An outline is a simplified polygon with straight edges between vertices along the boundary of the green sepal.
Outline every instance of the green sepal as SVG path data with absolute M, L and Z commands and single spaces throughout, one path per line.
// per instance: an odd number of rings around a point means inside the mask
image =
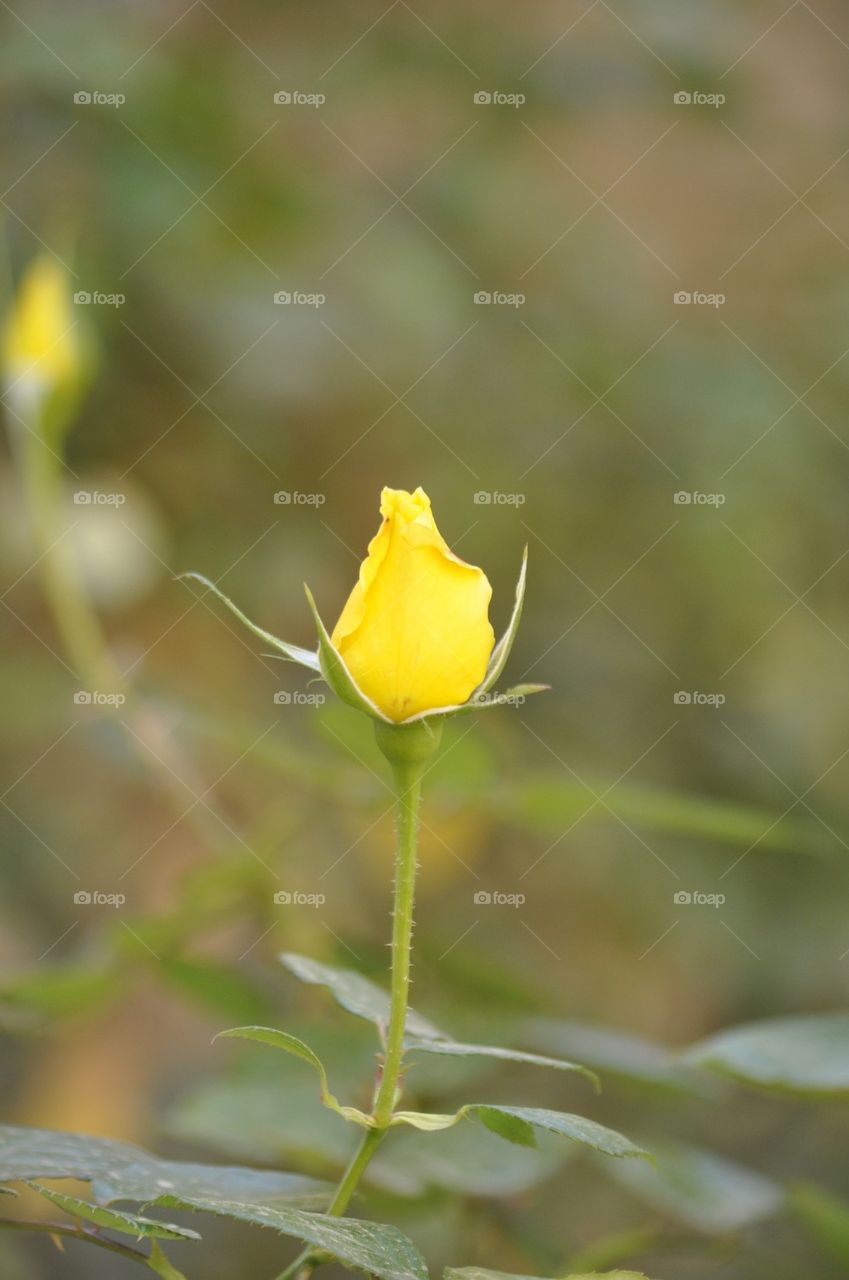
M 492 688 L 500 676 L 507 662 L 515 640 L 522 614 L 527 574 L 528 549 L 525 545 L 519 576 L 517 580 L 513 610 L 506 630 L 493 649 L 484 679 L 471 698 L 485 693 Z
M 394 724 L 359 688 L 347 668 L 343 659 L 334 645 L 321 618 L 309 587 L 305 583 L 304 587 L 309 605 L 314 618 L 318 634 L 318 648 L 317 661 L 322 675 L 329 686 L 341 700 L 381 721 Z
M 525 1146 L 536 1146 L 535 1130 L 539 1129 L 571 1139 L 609 1156 L 654 1159 L 649 1153 L 618 1132 L 582 1116 L 539 1108 L 518 1107 L 483 1103 L 465 1105 L 452 1115 L 415 1112 L 396 1112 L 392 1119 L 391 1125 L 405 1124 L 427 1132 L 432 1132 L 450 1128 L 466 1117 L 477 1118 L 491 1131 L 511 1142 Z

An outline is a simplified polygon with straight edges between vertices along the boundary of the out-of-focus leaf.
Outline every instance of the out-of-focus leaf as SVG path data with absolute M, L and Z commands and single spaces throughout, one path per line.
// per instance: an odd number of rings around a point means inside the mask
M 511 1142 L 525 1146 L 536 1146 L 536 1128 L 559 1135 L 588 1146 L 604 1154 L 617 1157 L 634 1156 L 651 1159 L 650 1154 L 619 1133 L 585 1117 L 547 1109 L 506 1106 L 485 1103 L 465 1104 L 454 1115 L 416 1112 L 397 1112 L 393 1119 L 393 1124 L 406 1124 L 429 1133 L 451 1127 L 467 1116 L 479 1118 L 486 1127 Z
M 212 1082 L 196 1087 L 173 1107 L 168 1116 L 168 1132 L 239 1160 L 253 1160 L 275 1166 L 292 1162 L 323 1175 L 326 1170 L 334 1171 L 349 1159 L 354 1138 L 349 1126 L 336 1113 L 322 1106 L 312 1080 L 295 1065 L 280 1061 L 277 1078 L 252 1075 L 239 1079 Z
M 157 1202 L 168 1207 L 194 1209 L 274 1229 L 284 1234 L 294 1236 L 306 1244 L 328 1250 L 345 1265 L 385 1280 L 428 1280 L 428 1272 L 423 1258 L 411 1241 L 395 1227 L 369 1221 L 327 1216 L 294 1208 L 269 1208 L 253 1204 L 196 1198 L 187 1199 L 170 1195 L 161 1197 Z
M 849 1204 L 825 1189 L 809 1182 L 792 1187 L 789 1193 L 789 1203 L 798 1216 L 805 1224 L 817 1243 L 849 1272 Z
M 269 1009 L 268 1002 L 251 982 L 228 967 L 190 962 L 166 956 L 161 959 L 158 970 L 173 986 L 194 999 L 197 1003 L 225 1016 L 257 1019 L 267 1016 Z
M 585 1062 L 602 1073 L 641 1084 L 685 1092 L 698 1092 L 698 1084 L 692 1071 L 688 1072 L 665 1047 L 651 1040 L 620 1030 L 572 1021 L 541 1018 L 527 1020 L 522 1029 L 523 1038 L 535 1047 L 553 1052 L 561 1052 Z
M 348 1011 L 379 1026 L 388 1024 L 390 1007 L 389 996 L 378 986 L 354 970 L 334 967 L 295 953 L 284 953 L 279 957 L 288 970 L 303 982 L 325 986 L 340 1005 Z M 414 1010 L 408 1010 L 406 1030 L 417 1039 L 450 1039 Z
M 136 1237 L 151 1237 L 167 1239 L 201 1239 L 200 1235 L 192 1229 L 165 1223 L 126 1212 L 95 1205 L 76 1197 L 31 1182 L 27 1184 L 65 1212 L 73 1216 L 93 1223 L 100 1227 L 132 1235 Z
M 0 1004 L 52 1019 L 89 1009 L 107 999 L 120 989 L 121 980 L 119 975 L 100 966 L 80 963 L 59 967 L 53 966 L 36 972 L 5 979 L 0 985 Z
M 418 1040 L 414 1038 L 407 1040 L 406 1047 L 411 1052 L 416 1051 L 448 1056 L 467 1057 L 485 1057 L 534 1065 L 566 1071 L 579 1072 L 587 1078 L 598 1091 L 599 1085 L 598 1077 L 584 1066 L 570 1061 L 497 1046 L 467 1044 L 446 1040 Z
M 709 1151 L 682 1145 L 666 1145 L 657 1150 L 655 1165 L 610 1165 L 604 1161 L 605 1171 L 647 1203 L 697 1231 L 710 1233 L 733 1232 L 775 1214 L 783 1205 L 784 1193 L 780 1187 L 762 1175 Z
M 456 1268 L 447 1267 L 444 1271 L 444 1280 L 540 1280 L 540 1278 L 497 1271 L 478 1267 Z M 644 1274 L 631 1271 L 616 1270 L 616 1271 L 571 1274 L 562 1280 L 649 1280 Z
M 560 831 L 594 803 L 594 794 L 605 794 L 605 805 L 596 805 L 586 816 L 586 821 L 608 821 L 614 816 L 652 829 L 748 847 L 756 842 L 760 848 L 819 854 L 823 848 L 823 840 L 815 824 L 789 816 L 780 821 L 777 813 L 676 791 L 634 786 L 623 783 L 607 792 L 608 783 L 601 779 L 591 788 L 575 783 L 561 773 L 549 776 L 537 774 L 532 781 L 500 789 L 490 802 L 503 817 L 531 824 L 545 831 Z
M 162 1160 L 134 1146 L 103 1138 L 57 1131 L 2 1125 L 0 1129 L 0 1182 L 14 1182 L 40 1178 L 53 1179 L 74 1178 L 91 1183 L 95 1202 L 107 1205 L 119 1199 L 153 1203 L 166 1192 L 187 1198 L 237 1200 L 269 1206 L 292 1205 L 313 1207 L 326 1204 L 331 1189 L 325 1184 L 296 1174 L 264 1172 L 251 1169 Z
M 246 1039 L 262 1043 L 282 1050 L 308 1063 L 318 1073 L 320 1085 L 320 1094 L 323 1105 L 334 1111 L 347 1120 L 365 1126 L 370 1124 L 369 1118 L 361 1111 L 355 1108 L 342 1105 L 330 1090 L 326 1070 L 322 1062 L 308 1045 L 293 1035 L 276 1029 L 256 1026 L 229 1029 L 220 1033 L 218 1038 L 227 1037 Z
M 596 1235 L 587 1245 L 571 1257 L 571 1265 L 581 1274 L 593 1274 L 614 1265 L 623 1259 L 647 1253 L 654 1249 L 661 1237 L 660 1223 L 654 1223 L 618 1230 L 613 1230 L 600 1236 Z
M 770 1019 L 729 1029 L 694 1045 L 682 1055 L 684 1060 L 757 1087 L 782 1092 L 818 1096 L 843 1096 L 849 1093 L 849 1013 L 839 1013 Z

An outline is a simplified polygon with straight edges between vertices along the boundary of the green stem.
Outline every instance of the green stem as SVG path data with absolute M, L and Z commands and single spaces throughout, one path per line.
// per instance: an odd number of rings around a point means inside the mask
M 327 1212 L 333 1216 L 343 1216 L 362 1176 L 389 1128 L 400 1089 L 410 980 L 419 815 L 424 760 L 403 758 L 384 750 L 392 765 L 396 788 L 397 832 L 393 917 L 390 1016 L 386 1034 L 383 1067 L 372 1114 L 373 1126 L 367 1129 L 338 1186 Z M 308 1280 L 317 1265 L 332 1259 L 326 1254 L 308 1247 L 278 1276 L 276 1280 Z M 433 750 L 439 741 L 437 736 L 433 741 Z
M 410 978 L 419 811 L 421 796 L 422 764 L 396 760 L 393 764 L 397 797 L 397 841 L 393 919 L 391 994 L 390 1014 L 381 1082 L 374 1108 L 374 1119 L 378 1130 L 388 1128 L 394 1109 L 402 1064 Z
M 383 1137 L 385 1133 L 373 1127 L 364 1132 L 362 1139 L 350 1162 L 348 1167 L 339 1184 L 333 1199 L 328 1209 L 328 1213 L 333 1216 L 343 1216 L 364 1172 Z

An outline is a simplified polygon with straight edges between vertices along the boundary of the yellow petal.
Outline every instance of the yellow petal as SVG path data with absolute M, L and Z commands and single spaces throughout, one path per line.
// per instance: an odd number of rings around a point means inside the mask
M 450 550 L 435 525 L 429 499 L 420 487 L 414 493 L 384 488 L 381 503 L 382 525 L 370 544 L 356 583 L 331 637 L 359 688 L 389 717 L 397 722 L 428 710 L 465 702 L 484 676 L 495 638 L 487 614 L 492 589 L 483 571 L 460 560 Z

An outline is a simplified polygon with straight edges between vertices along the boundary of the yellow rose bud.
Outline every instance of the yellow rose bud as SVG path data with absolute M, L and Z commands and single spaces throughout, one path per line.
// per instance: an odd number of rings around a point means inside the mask
M 81 356 L 69 276 L 61 263 L 52 256 L 43 254 L 33 260 L 24 275 L 3 332 L 2 357 L 6 379 L 10 383 L 26 381 L 48 392 L 76 379 L 80 372 Z
M 359 689 L 388 717 L 397 722 L 426 711 L 464 703 L 484 678 L 495 638 L 487 615 L 492 588 L 482 570 L 459 559 L 450 550 L 435 525 L 428 496 L 419 487 L 414 493 L 384 488 L 381 500 L 382 525 L 370 544 L 356 584 L 333 631 L 332 640 Z

